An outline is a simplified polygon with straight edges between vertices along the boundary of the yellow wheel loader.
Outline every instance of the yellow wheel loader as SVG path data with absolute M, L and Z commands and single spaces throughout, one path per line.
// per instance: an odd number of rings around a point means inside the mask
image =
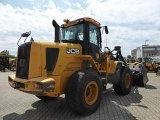
M 32 37 L 30 41 L 23 44 L 19 45 L 18 50 L 16 62 L 16 74 L 8 76 L 8 81 L 11 87 L 24 92 L 32 94 L 41 99 L 47 101 L 58 97 L 63 94 L 65 94 L 65 99 L 68 106 L 72 111 L 81 115 L 87 115 L 91 114 L 96 111 L 99 106 L 102 99 L 103 90 L 106 90 L 106 86 L 108 82 L 112 83 L 115 92 L 119 95 L 126 95 L 130 93 L 132 85 L 133 79 L 132 75 L 134 75 L 132 71 L 129 67 L 125 62 L 121 53 L 121 46 L 116 46 L 114 50 L 110 51 L 108 47 L 106 47 L 107 51 L 101 52 L 102 45 L 101 30 L 108 34 L 108 30 L 107 26 L 101 26 L 100 23 L 93 19 L 88 17 L 84 17 L 72 21 L 64 20 L 65 23 L 59 26 L 55 20 L 51 21 L 55 29 L 55 42 L 35 42 Z M 32 32 L 27 32 L 22 34 L 18 42 L 20 41 L 21 37 L 25 37 L 24 42 L 31 33 Z M 140 76 L 135 76 L 136 79 Z
M 151 71 L 158 72 L 158 71 L 160 68 L 156 62 L 152 61 L 152 58 L 148 57 L 141 57 L 143 58 L 138 58 L 138 62 L 141 63 L 145 63 L 146 71 L 146 72 Z
M 5 72 L 7 67 L 8 70 L 10 66 L 9 65 L 9 57 L 6 55 L 2 53 L 0 53 L 0 71 L 1 71 Z

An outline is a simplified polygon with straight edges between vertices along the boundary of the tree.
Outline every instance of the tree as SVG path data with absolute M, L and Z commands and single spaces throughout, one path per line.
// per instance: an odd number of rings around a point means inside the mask
M 126 57 L 131 59 L 131 55 L 129 55 Z
M 8 50 L 4 50 L 0 52 L 7 56 L 11 55 L 10 54 Z

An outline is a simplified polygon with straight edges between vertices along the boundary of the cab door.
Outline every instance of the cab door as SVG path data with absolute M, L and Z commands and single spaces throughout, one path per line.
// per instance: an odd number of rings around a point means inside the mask
M 96 62 L 100 62 L 101 52 L 101 37 L 100 28 L 96 26 L 93 24 L 89 23 L 89 55 L 91 55 Z

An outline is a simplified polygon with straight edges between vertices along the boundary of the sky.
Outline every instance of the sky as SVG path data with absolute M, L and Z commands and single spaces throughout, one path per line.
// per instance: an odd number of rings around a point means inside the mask
M 146 40 L 146 44 L 153 45 L 160 45 L 160 0 L 88 0 L 84 1 L 80 0 L 34 0 L 0 0 L 0 52 L 4 50 L 9 50 L 11 55 L 16 55 L 18 46 L 17 47 L 17 43 L 22 33 L 26 32 L 31 31 L 31 35 L 35 41 L 54 41 L 54 29 L 52 25 L 52 21 L 53 19 L 57 21 L 59 25 L 63 24 L 63 19 L 68 19 L 73 20 L 82 17 L 90 17 L 98 21 L 103 25 L 107 25 L 109 30 L 109 35 L 102 35 L 103 40 L 102 47 L 108 46 L 110 49 L 114 49 L 114 46 L 121 46 L 123 56 L 131 55 L 131 51 L 137 47 L 144 45 Z M 20 44 L 24 43 L 24 39 L 20 40 Z M 29 41 L 30 39 L 25 40 Z

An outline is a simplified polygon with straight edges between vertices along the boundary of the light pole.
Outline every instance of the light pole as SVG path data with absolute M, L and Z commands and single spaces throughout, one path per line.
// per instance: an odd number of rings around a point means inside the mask
M 145 40 L 145 45 L 146 47 L 146 42 L 150 40 Z
M 146 55 L 146 48 L 144 46 L 143 51 L 144 49 L 144 53 L 143 57 L 147 56 Z M 146 47 L 146 42 L 150 40 L 145 40 L 145 45 Z

